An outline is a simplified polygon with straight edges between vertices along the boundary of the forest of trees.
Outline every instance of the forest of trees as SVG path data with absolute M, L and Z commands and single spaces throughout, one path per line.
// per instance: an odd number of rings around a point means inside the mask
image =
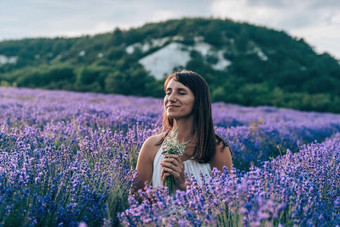
M 7 86 L 84 91 L 142 96 L 162 97 L 164 93 L 162 89 L 163 80 L 157 80 L 137 61 L 141 58 L 150 54 L 168 44 L 153 48 L 145 52 L 136 49 L 133 53 L 127 53 L 126 47 L 137 42 L 148 42 L 153 39 L 158 39 L 166 37 L 180 36 L 184 39 L 176 41 L 188 46 L 193 45 L 195 37 L 203 37 L 205 42 L 217 49 L 226 48 L 224 57 L 233 63 L 223 70 L 214 70 L 210 65 L 216 60 L 213 56 L 207 57 L 194 50 L 190 52 L 191 59 L 184 68 L 197 72 L 208 81 L 211 91 L 213 101 L 221 101 L 231 103 L 236 103 L 249 106 L 268 105 L 306 110 L 323 111 L 340 113 L 340 66 L 338 61 L 327 53 L 318 54 L 302 39 L 291 37 L 283 31 L 277 31 L 244 23 L 238 23 L 230 20 L 195 18 L 178 20 L 171 20 L 163 22 L 147 24 L 141 27 L 124 30 L 117 28 L 110 33 L 74 38 L 57 37 L 52 39 L 42 38 L 0 41 L 0 55 L 10 57 L 19 56 L 15 64 L 0 64 L 0 86 Z M 265 62 L 250 50 L 257 45 L 268 58 Z

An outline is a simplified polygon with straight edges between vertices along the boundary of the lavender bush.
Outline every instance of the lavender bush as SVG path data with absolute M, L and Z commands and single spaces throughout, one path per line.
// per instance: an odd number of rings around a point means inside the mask
M 214 176 L 200 189 L 194 181 L 187 192 L 178 192 L 175 197 L 169 197 L 164 188 L 147 190 L 141 193 L 141 197 L 146 198 L 141 204 L 128 197 L 128 192 L 136 173 L 134 169 L 140 147 L 145 139 L 160 129 L 162 109 L 162 100 L 150 98 L 141 98 L 112 95 L 10 88 L 0 88 L 0 225 L 9 226 L 44 226 L 49 225 L 78 226 L 81 221 L 90 226 L 117 225 L 119 213 L 121 224 L 134 225 L 149 223 L 191 225 L 215 224 L 276 225 L 301 225 L 338 224 L 340 199 L 338 178 L 339 180 L 339 136 L 334 135 L 340 131 L 340 115 L 323 113 L 304 112 L 270 107 L 262 107 L 252 108 L 220 103 L 213 104 L 213 115 L 217 133 L 227 140 L 234 152 L 234 176 L 229 176 L 227 172 L 220 174 L 214 171 Z
M 156 189 L 147 188 L 145 192 L 139 192 L 145 199 L 140 205 L 132 196 L 130 199 L 131 207 L 120 215 L 122 223 L 134 226 L 139 224 L 174 225 L 178 224 L 182 226 L 192 225 L 197 226 L 215 225 L 224 226 L 248 225 L 253 226 L 276 226 L 280 224 L 290 226 L 295 224 L 303 226 L 332 226 L 339 224 L 340 206 L 339 202 L 340 196 L 340 134 L 337 135 L 320 144 L 313 143 L 305 146 L 297 153 L 293 154 L 291 152 L 272 161 L 266 161 L 261 168 L 253 167 L 243 175 L 234 171 L 233 175 L 229 175 L 227 169 L 222 174 L 215 170 L 212 178 L 201 187 L 196 184 L 189 186 L 186 192 L 177 191 L 177 195 L 172 197 L 167 195 L 163 188 Z

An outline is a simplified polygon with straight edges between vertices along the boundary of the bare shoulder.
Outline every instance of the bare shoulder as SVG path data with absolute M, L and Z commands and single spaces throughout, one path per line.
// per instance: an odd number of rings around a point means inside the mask
M 142 147 L 146 147 L 151 148 L 154 146 L 161 146 L 157 144 L 161 141 L 162 137 L 163 134 L 157 134 L 159 135 L 154 135 L 147 138 L 144 142 Z
M 217 159 L 222 158 L 226 158 L 231 159 L 232 155 L 232 152 L 229 146 L 230 145 L 225 146 L 221 143 L 220 143 L 216 145 L 216 153 L 215 155 Z
M 229 146 L 230 145 L 224 146 L 223 143 L 218 143 L 216 146 L 216 153 L 220 152 L 225 153 L 223 152 L 230 153 L 231 156 L 232 154 L 232 152 Z
M 147 138 L 144 142 L 140 151 L 140 156 L 142 156 L 147 159 L 153 161 L 155 155 L 160 147 L 159 141 L 160 142 L 162 138 L 162 135 L 164 134 L 157 134 L 159 135 L 154 135 Z
M 224 146 L 223 143 L 218 143 L 216 146 L 216 152 L 214 156 L 210 162 L 211 167 L 214 168 L 214 167 L 221 171 L 223 171 L 223 166 L 226 166 L 230 172 L 232 168 L 232 152 L 229 146 Z

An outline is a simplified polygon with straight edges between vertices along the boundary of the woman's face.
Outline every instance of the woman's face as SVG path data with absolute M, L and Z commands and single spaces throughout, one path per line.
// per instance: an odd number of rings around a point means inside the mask
M 182 84 L 183 83 L 177 82 L 174 78 L 172 79 L 171 79 L 166 88 L 166 93 L 164 99 L 164 107 L 168 117 L 172 119 L 177 119 L 190 117 L 192 113 L 194 103 L 195 99 L 193 92 L 187 87 Z

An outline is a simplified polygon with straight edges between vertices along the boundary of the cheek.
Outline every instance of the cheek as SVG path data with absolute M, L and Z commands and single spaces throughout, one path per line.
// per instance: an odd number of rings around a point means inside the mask
M 193 112 L 195 108 L 195 101 L 193 100 L 191 104 L 191 111 Z
M 163 105 L 164 109 L 166 105 L 168 101 L 168 99 L 166 98 L 164 98 L 163 103 Z
M 194 107 L 195 103 L 195 99 L 191 99 L 193 100 L 190 100 L 191 106 Z

